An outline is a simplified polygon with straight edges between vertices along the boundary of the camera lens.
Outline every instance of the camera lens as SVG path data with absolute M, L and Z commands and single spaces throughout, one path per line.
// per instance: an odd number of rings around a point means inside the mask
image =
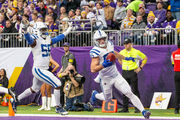
M 73 74 L 74 72 L 74 70 L 70 70 L 70 73 Z

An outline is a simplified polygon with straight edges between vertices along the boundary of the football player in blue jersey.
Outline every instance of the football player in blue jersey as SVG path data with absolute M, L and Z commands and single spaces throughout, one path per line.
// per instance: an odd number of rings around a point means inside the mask
M 33 83 L 31 87 L 27 89 L 17 97 L 18 101 L 20 101 L 24 98 L 30 95 L 39 91 L 43 83 L 46 83 L 54 87 L 54 94 L 55 98 L 56 110 L 55 108 L 56 113 L 60 113 L 60 114 L 64 115 L 68 114 L 68 112 L 64 110 L 62 106 L 60 104 L 60 91 L 61 83 L 59 79 L 52 73 L 48 70 L 49 68 L 50 59 L 50 55 L 51 45 L 56 43 L 64 39 L 70 32 L 72 28 L 72 25 L 69 26 L 69 27 L 64 33 L 57 36 L 53 38 L 50 38 L 50 36 L 48 33 L 48 28 L 46 24 L 42 22 L 36 22 L 33 28 L 33 33 L 35 34 L 31 34 L 27 32 L 28 22 L 26 21 L 21 22 L 23 23 L 24 36 L 26 40 L 31 47 L 33 56 L 33 62 L 34 60 L 32 71 L 33 77 L 34 75 L 33 82 Z M 17 104 L 18 103 L 13 101 L 12 103 L 14 111 L 16 111 L 16 106 Z
M 116 58 L 120 59 L 131 60 L 134 62 L 135 62 L 135 58 L 129 57 L 125 57 L 119 54 L 118 52 L 114 51 L 114 46 L 111 42 L 107 40 L 107 35 L 104 31 L 100 30 L 99 30 L 95 32 L 94 37 L 94 41 L 95 47 L 93 47 L 90 51 L 90 55 L 92 59 L 91 64 L 91 71 L 92 73 L 99 72 L 98 78 L 100 82 L 101 87 L 103 92 L 102 93 L 98 93 L 98 92 L 94 90 L 90 99 L 91 103 L 93 103 L 97 100 L 95 99 L 110 101 L 112 98 L 112 89 L 113 85 L 119 92 L 121 92 L 129 98 L 134 106 L 140 110 L 145 118 L 148 119 L 151 113 L 149 111 L 145 110 L 140 100 L 137 96 L 133 94 L 129 85 L 127 82 L 121 75 L 117 70 L 115 62 L 110 61 L 106 58 L 109 53 L 114 53 L 116 57 Z

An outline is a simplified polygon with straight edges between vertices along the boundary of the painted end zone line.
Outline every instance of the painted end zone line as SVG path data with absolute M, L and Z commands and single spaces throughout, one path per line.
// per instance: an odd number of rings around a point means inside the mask
M 52 114 L 54 115 L 50 114 L 15 114 L 15 116 L 30 116 L 34 117 L 32 116 L 41 117 L 68 117 L 66 118 L 70 117 L 68 118 L 72 117 L 76 117 L 87 118 L 133 118 L 138 119 L 136 118 L 141 118 L 141 119 L 145 117 L 141 116 L 111 116 L 103 115 L 105 116 L 95 115 L 96 116 L 92 115 L 60 115 L 56 114 L 58 115 Z M 159 116 L 155 117 L 153 116 L 149 118 L 152 119 L 166 119 L 170 120 L 169 119 L 173 120 L 174 119 L 178 119 L 180 120 L 180 117 L 157 117 Z M 8 114 L 0 114 L 0 117 L 9 117 Z

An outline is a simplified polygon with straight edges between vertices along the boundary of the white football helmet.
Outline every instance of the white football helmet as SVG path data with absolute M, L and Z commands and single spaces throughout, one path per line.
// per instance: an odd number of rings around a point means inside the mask
M 104 31 L 100 30 L 97 30 L 94 34 L 93 38 L 95 46 L 100 47 L 105 47 L 106 46 L 108 41 L 107 40 L 107 35 Z M 99 44 L 98 40 L 102 38 L 105 38 L 105 44 Z
M 40 36 L 45 39 L 49 34 L 48 33 L 48 28 L 46 24 L 42 22 L 36 22 L 33 27 L 33 33 Z

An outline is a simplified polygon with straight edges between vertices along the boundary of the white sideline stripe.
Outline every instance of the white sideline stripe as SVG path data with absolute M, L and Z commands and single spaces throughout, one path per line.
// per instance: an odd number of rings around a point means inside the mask
M 145 118 L 142 116 L 112 116 L 114 115 L 110 116 L 105 116 L 107 115 L 103 116 L 95 115 L 96 116 L 92 115 L 62 115 L 56 114 L 58 115 L 46 114 L 15 114 L 15 116 L 35 116 L 39 117 L 37 116 L 42 117 L 80 117 L 84 118 L 82 117 L 97 118 Z M 156 117 L 152 116 L 154 117 L 150 117 L 150 119 L 180 119 L 180 117 Z M 0 117 L 9 117 L 8 114 L 0 114 Z

